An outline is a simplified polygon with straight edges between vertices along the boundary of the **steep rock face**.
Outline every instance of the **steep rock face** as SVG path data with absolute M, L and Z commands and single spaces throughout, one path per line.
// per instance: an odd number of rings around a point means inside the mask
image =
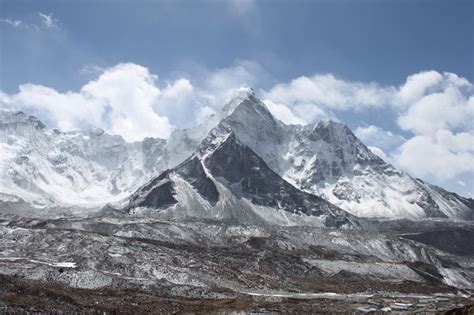
M 127 206 L 127 210 L 139 207 L 161 210 L 166 209 L 173 205 L 179 203 L 175 196 L 178 194 L 176 187 L 173 183 L 173 177 L 178 176 L 184 180 L 204 199 L 208 201 L 211 205 L 215 205 L 218 200 L 219 195 L 216 187 L 211 179 L 207 175 L 199 158 L 195 156 L 193 156 L 175 168 L 164 172 L 140 188 L 129 198 L 130 202 Z
M 229 128 L 222 124 L 211 131 L 209 137 L 204 140 L 197 154 L 185 161 L 174 169 L 165 172 L 140 188 L 130 199 L 125 209 L 131 213 L 137 213 L 142 209 L 161 212 L 168 217 L 208 219 L 230 219 L 243 224 L 253 216 L 266 223 L 288 224 L 292 221 L 307 222 L 328 227 L 357 226 L 357 220 L 342 210 L 321 198 L 302 191 L 289 184 L 267 166 L 265 162 L 247 146 L 241 143 Z

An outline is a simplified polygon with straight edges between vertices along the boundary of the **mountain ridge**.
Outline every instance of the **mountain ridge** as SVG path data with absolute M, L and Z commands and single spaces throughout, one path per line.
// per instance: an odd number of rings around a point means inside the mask
M 180 164 L 195 153 L 212 130 L 219 130 L 218 125 L 231 130 L 237 139 L 263 159 L 270 169 L 296 188 L 321 197 L 354 215 L 364 217 L 418 218 L 429 217 L 441 217 L 457 219 L 474 219 L 474 201 L 413 178 L 405 172 L 400 171 L 370 151 L 345 124 L 331 121 L 304 126 L 286 125 L 274 118 L 250 88 L 244 88 L 237 91 L 231 100 L 218 112 L 196 127 L 174 131 L 168 139 L 147 138 L 140 142 L 128 143 L 120 136 L 112 136 L 99 129 L 94 129 L 84 132 L 61 132 L 55 129 L 49 129 L 38 119 L 20 112 L 14 114 L 0 111 L 0 143 L 4 152 L 0 197 L 5 201 L 18 197 L 28 202 L 35 201 L 38 207 L 83 205 L 94 207 L 126 198 L 147 181 Z M 102 202 L 81 203 L 94 195 Z
M 204 141 L 196 153 L 173 169 L 167 170 L 140 188 L 130 198 L 123 210 L 131 213 L 176 220 L 197 220 L 214 219 L 229 221 L 233 224 L 251 224 L 257 222 L 264 224 L 291 225 L 298 224 L 331 227 L 359 227 L 357 220 L 342 210 L 321 198 L 302 191 L 289 184 L 267 166 L 265 162 L 247 146 L 239 141 L 231 129 L 219 124 Z

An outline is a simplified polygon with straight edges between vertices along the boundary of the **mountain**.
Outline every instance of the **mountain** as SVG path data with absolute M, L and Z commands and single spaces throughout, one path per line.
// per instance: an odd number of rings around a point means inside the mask
M 356 137 L 348 127 L 340 123 L 330 121 L 320 123 L 315 126 L 309 126 L 301 127 L 293 136 L 289 143 L 287 155 L 290 165 L 284 170 L 284 177 L 298 187 L 324 197 L 328 200 L 355 215 L 367 217 L 416 218 L 425 217 L 444 217 L 460 219 L 468 219 L 473 217 L 473 207 L 469 200 L 414 178 L 408 174 L 397 169 L 374 154 Z
M 409 176 L 375 155 L 343 124 L 331 121 L 309 126 L 287 126 L 274 118 L 263 103 L 256 98 L 251 89 L 243 88 L 217 113 L 195 128 L 174 131 L 168 140 L 149 138 L 131 144 L 98 128 L 82 132 L 63 132 L 48 128 L 36 118 L 20 112 L 0 111 L 0 231 L 2 247 L 0 258 L 1 299 L 3 309 L 21 312 L 33 308 L 47 312 L 51 309 L 74 314 L 84 310 L 144 313 L 152 309 L 183 313 L 219 311 L 223 313 L 265 311 L 288 313 L 363 311 L 393 309 L 414 312 L 421 307 L 442 310 L 471 303 L 474 278 L 474 264 L 471 240 L 474 233 L 474 220 L 412 220 L 425 217 L 472 219 L 474 202 Z M 396 219 L 363 219 L 352 214 Z M 402 296 L 408 303 L 396 303 Z
M 324 121 L 314 125 L 300 126 L 286 125 L 275 119 L 261 101 L 256 98 L 252 89 L 240 88 L 235 97 L 219 112 L 197 127 L 179 131 L 179 143 L 186 144 L 179 148 L 188 156 L 194 152 L 210 130 L 219 123 L 231 129 L 239 141 L 246 145 L 265 161 L 270 168 L 294 186 L 315 195 L 320 196 L 354 215 L 362 217 L 416 218 L 431 217 L 458 219 L 474 219 L 474 201 L 412 177 L 405 172 L 399 170 L 376 155 L 359 140 L 345 124 L 332 121 Z
M 49 129 L 39 120 L 22 112 L 0 111 L 0 145 L 2 154 L 0 156 L 1 165 L 0 174 L 0 201 L 16 201 L 21 200 L 32 204 L 37 207 L 66 206 L 92 207 L 125 197 L 141 185 L 150 172 L 164 169 L 164 149 L 166 141 L 162 139 L 147 138 L 140 142 L 128 143 L 120 136 L 109 135 L 100 129 L 94 129 L 84 132 L 64 132 L 54 129 Z
M 264 161 L 247 146 L 240 142 L 232 130 L 221 124 L 212 130 L 194 155 L 173 169 L 164 172 L 142 187 L 130 197 L 126 210 L 132 213 L 146 211 L 148 215 L 169 219 L 206 219 L 211 220 L 216 219 L 241 224 L 269 223 L 282 225 L 309 224 L 328 227 L 354 227 L 358 225 L 355 218 L 323 199 L 319 197 L 300 190 L 288 183 L 268 167 Z
M 20 112 L 0 111 L 0 145 L 2 150 L 0 176 L 0 200 L 7 201 L 23 200 L 38 207 L 65 206 L 98 207 L 110 202 L 125 200 L 143 185 L 168 170 L 168 174 L 179 174 L 177 167 L 203 147 L 203 142 L 218 131 L 224 134 L 231 132 L 236 142 L 245 147 L 262 160 L 268 168 L 294 188 L 325 199 L 343 210 L 360 217 L 416 218 L 433 217 L 457 219 L 472 219 L 474 215 L 474 201 L 429 184 L 397 169 L 373 153 L 342 123 L 327 121 L 305 126 L 286 125 L 274 118 L 250 88 L 239 88 L 229 102 L 217 113 L 198 126 L 189 129 L 175 130 L 167 140 L 148 138 L 140 142 L 128 143 L 121 137 L 106 134 L 103 130 L 94 129 L 84 132 L 63 132 L 49 129 L 37 119 Z

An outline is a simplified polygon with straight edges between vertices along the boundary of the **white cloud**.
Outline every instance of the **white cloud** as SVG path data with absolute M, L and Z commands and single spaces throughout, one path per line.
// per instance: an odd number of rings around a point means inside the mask
M 408 104 L 417 100 L 426 94 L 427 91 L 437 85 L 442 79 L 442 75 L 435 71 L 425 71 L 427 72 L 422 72 L 408 76 L 406 81 L 400 88 L 397 95 L 400 100 L 401 104 Z
M 324 120 L 329 120 L 340 121 L 333 112 L 329 110 L 321 108 L 321 107 L 310 104 L 299 104 L 294 106 L 294 111 L 298 117 L 304 120 L 308 123 Z
M 40 29 L 51 30 L 55 29 L 56 30 L 60 30 L 59 24 L 59 20 L 55 18 L 52 13 L 48 14 L 43 14 L 45 13 L 38 12 L 36 17 L 39 17 L 39 21 L 30 19 L 28 21 L 24 21 L 19 19 L 11 19 L 9 18 L 5 19 L 1 18 L 0 21 L 14 28 L 29 30 L 40 31 Z
M 334 110 L 356 110 L 369 107 L 382 107 L 395 91 L 395 87 L 383 87 L 373 82 L 369 83 L 345 81 L 337 78 L 331 74 L 326 74 L 322 75 L 315 75 L 311 77 L 303 76 L 297 78 L 288 83 L 278 84 L 264 94 L 264 98 L 277 103 L 286 104 L 290 106 L 296 106 L 302 104 L 312 104 L 324 108 Z
M 111 133 L 123 135 L 129 141 L 140 140 L 147 136 L 162 137 L 168 137 L 172 128 L 167 117 L 158 115 L 153 109 L 154 103 L 159 103 L 162 92 L 155 84 L 157 77 L 149 72 L 146 68 L 133 64 L 120 64 L 114 67 L 107 69 L 96 79 L 83 86 L 79 92 L 69 92 L 61 93 L 53 89 L 39 85 L 29 84 L 21 85 L 17 94 L 9 95 L 3 94 L 0 100 L 6 107 L 22 109 L 33 113 L 54 123 L 56 127 L 65 130 L 79 129 L 84 126 L 91 127 L 100 127 Z
M 358 127 L 355 131 L 355 135 L 365 144 L 369 146 L 373 146 L 387 150 L 397 147 L 406 140 L 400 135 L 398 135 L 377 126 L 370 125 L 365 127 Z
M 153 108 L 159 114 L 167 117 L 172 121 L 182 126 L 190 127 L 188 126 L 194 124 L 194 119 L 193 119 L 195 112 L 200 105 L 200 94 L 188 79 L 180 78 L 173 82 L 168 82 L 161 92 L 159 102 L 156 102 Z
M 448 87 L 442 91 L 426 95 L 422 97 L 414 103 L 409 105 L 407 111 L 400 115 L 398 119 L 398 124 L 402 129 L 411 131 L 416 134 L 431 135 L 435 134 L 437 130 L 443 129 L 460 128 L 467 128 L 471 127 L 474 120 L 474 98 L 468 98 L 459 88 L 453 87 Z
M 418 176 L 429 176 L 443 180 L 449 180 L 461 175 L 474 172 L 474 86 L 467 80 L 451 73 L 440 73 L 431 71 L 408 77 L 406 84 L 400 88 L 399 98 L 412 101 L 403 105 L 407 108 L 398 115 L 397 122 L 401 129 L 412 132 L 414 136 L 401 145 L 394 154 L 395 161 L 400 166 Z
M 267 107 L 274 117 L 275 117 L 284 123 L 287 124 L 304 125 L 308 123 L 304 120 L 295 115 L 286 105 L 273 103 L 273 102 L 269 100 L 265 100 L 263 101 Z
M 453 134 L 449 131 L 442 129 L 434 138 L 429 136 L 418 135 L 410 139 L 400 146 L 395 155 L 396 162 L 405 169 L 418 176 L 431 176 L 443 180 L 447 180 L 452 179 L 466 172 L 474 172 L 474 134 Z M 456 143 L 447 145 L 444 138 L 447 134 Z
M 171 126 L 167 118 L 160 116 L 154 112 L 153 105 L 159 101 L 159 97 L 162 92 L 155 84 L 157 76 L 150 73 L 148 69 L 134 64 L 120 64 L 112 68 L 106 70 L 97 80 L 89 82 L 81 90 L 81 95 L 99 101 L 107 111 L 108 123 L 108 130 L 113 133 L 124 134 L 130 140 L 140 140 L 147 136 L 153 136 L 168 137 L 171 130 Z
M 22 21 L 20 20 L 14 19 L 16 20 L 8 19 L 0 19 L 1 22 L 5 23 L 10 26 L 16 28 L 28 28 L 29 26 Z
M 38 14 L 41 20 L 42 26 L 48 29 L 59 29 L 58 20 L 54 17 L 52 13 L 48 14 L 43 14 L 45 13 L 38 12 Z
M 263 91 L 262 95 L 265 101 L 282 106 L 286 106 L 298 119 L 308 123 L 313 123 L 323 119 L 331 119 L 338 120 L 334 112 L 354 110 L 357 111 L 370 108 L 381 108 L 387 104 L 393 97 L 397 90 L 392 86 L 384 87 L 372 82 L 371 83 L 346 81 L 338 78 L 331 74 L 318 74 L 310 77 L 306 76 L 301 76 L 287 83 L 283 83 L 277 84 L 267 91 Z

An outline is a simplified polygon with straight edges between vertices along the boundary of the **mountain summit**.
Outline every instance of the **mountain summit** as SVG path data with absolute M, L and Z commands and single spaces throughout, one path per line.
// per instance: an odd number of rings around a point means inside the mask
M 240 142 L 232 130 L 221 124 L 212 130 L 194 155 L 173 169 L 164 172 L 143 186 L 131 196 L 124 209 L 130 213 L 176 220 L 219 220 L 234 224 L 247 224 L 310 225 L 326 227 L 357 227 L 358 223 L 354 217 L 323 199 L 300 190 L 288 183 L 268 167 L 264 161 L 247 146 Z
M 195 156 L 212 137 L 219 139 L 230 133 L 237 143 L 246 150 L 237 149 L 227 154 L 227 159 L 234 160 L 233 154 L 241 155 L 245 152 L 260 159 L 268 169 L 266 175 L 274 174 L 286 183 L 277 186 L 289 190 L 298 189 L 298 195 L 307 194 L 320 197 L 353 215 L 364 217 L 408 218 L 439 217 L 458 219 L 473 219 L 474 201 L 416 179 L 394 167 L 370 151 L 352 132 L 345 124 L 332 121 L 324 121 L 317 124 L 304 126 L 286 125 L 274 118 L 263 102 L 258 99 L 250 87 L 240 87 L 221 110 L 196 127 L 188 129 L 175 130 L 167 140 L 148 138 L 140 142 L 126 143 L 122 137 L 109 135 L 103 131 L 93 130 L 86 132 L 62 132 L 46 128 L 42 122 L 21 112 L 0 111 L 0 140 L 2 148 L 1 162 L 0 199 L 8 202 L 21 200 L 35 207 L 70 206 L 100 207 L 106 203 L 127 199 L 129 195 L 136 196 L 142 185 L 162 175 L 164 180 L 170 174 L 179 174 L 183 163 L 192 163 L 190 157 Z M 169 187 L 167 200 L 171 202 L 177 193 L 175 182 L 170 178 L 175 186 Z M 220 174 L 217 178 L 226 178 L 225 174 Z M 156 206 L 162 202 L 157 196 Z
M 219 112 L 197 127 L 180 132 L 180 143 L 188 143 L 184 150 L 187 157 L 194 152 L 209 131 L 220 123 L 231 129 L 239 141 L 247 146 L 265 161 L 270 168 L 297 188 L 322 197 L 352 214 L 363 217 L 415 218 L 430 217 L 439 217 L 461 219 L 472 219 L 474 211 L 473 200 L 465 198 L 414 178 L 383 160 L 362 143 L 345 124 L 333 121 L 322 121 L 315 125 L 297 126 L 288 126 L 274 118 L 263 103 L 245 89 L 243 93 L 237 93 Z

